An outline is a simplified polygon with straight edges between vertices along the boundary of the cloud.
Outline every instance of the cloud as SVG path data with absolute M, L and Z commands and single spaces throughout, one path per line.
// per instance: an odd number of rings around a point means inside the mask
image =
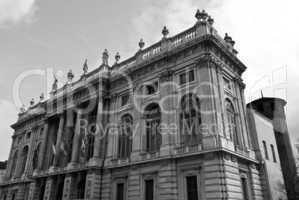
M 1 99 L 0 102 L 0 149 L 0 160 L 4 160 L 8 159 L 9 152 L 9 148 L 6 147 L 9 147 L 11 144 L 11 137 L 13 133 L 13 131 L 10 127 L 10 125 L 17 121 L 17 114 L 16 116 L 17 111 L 16 108 L 13 103 L 12 103 L 7 100 Z
M 2 25 L 6 25 L 10 23 L 16 23 L 21 21 L 30 22 L 33 20 L 34 13 L 36 9 L 35 2 L 35 0 L 0 0 L 0 24 Z

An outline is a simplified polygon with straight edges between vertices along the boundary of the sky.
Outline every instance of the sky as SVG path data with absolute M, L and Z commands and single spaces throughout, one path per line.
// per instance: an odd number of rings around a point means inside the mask
M 141 37 L 147 46 L 161 39 L 161 30 L 165 24 L 172 36 L 194 25 L 195 21 L 194 14 L 197 9 L 205 9 L 215 20 L 214 26 L 223 37 L 226 32 L 236 41 L 235 47 L 239 52 L 238 57 L 248 67 L 243 76 L 246 87 L 245 95 L 247 103 L 261 95 L 261 89 L 264 96 L 272 96 L 284 98 L 288 103 L 286 109 L 289 129 L 293 142 L 299 135 L 298 117 L 299 111 L 297 104 L 299 100 L 299 69 L 299 26 L 297 25 L 299 20 L 298 1 L 294 0 L 171 0 L 125 0 L 69 0 L 65 1 L 57 0 L 0 0 L 0 161 L 8 158 L 13 131 L 9 126 L 17 120 L 20 104 L 28 105 L 32 97 L 37 101 L 41 92 L 47 93 L 49 77 L 38 75 L 32 75 L 24 79 L 19 78 L 33 70 L 42 70 L 51 73 L 56 73 L 60 84 L 66 83 L 66 74 L 71 68 L 77 78 L 82 74 L 82 64 L 87 58 L 90 70 L 97 68 L 101 61 L 101 55 L 104 49 L 108 49 L 111 63 L 116 52 L 120 53 L 122 60 L 135 54 L 138 49 L 138 43 Z M 19 91 L 21 102 L 16 102 L 14 96 L 14 86 L 21 79 Z

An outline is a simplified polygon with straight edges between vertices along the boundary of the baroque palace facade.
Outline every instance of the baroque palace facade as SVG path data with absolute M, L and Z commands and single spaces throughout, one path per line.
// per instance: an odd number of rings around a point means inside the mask
M 115 62 L 111 67 L 108 63 L 108 50 L 103 51 L 101 66 L 89 73 L 86 61 L 83 66 L 83 73 L 78 81 L 73 81 L 74 74 L 69 71 L 67 83 L 61 88 L 57 88 L 57 78 L 54 82 L 50 96 L 47 100 L 42 95 L 38 103 L 31 102 L 29 109 L 21 109 L 18 121 L 11 126 L 15 131 L 12 137 L 12 142 L 5 179 L 1 186 L 1 200 L 45 200 L 90 199 L 113 200 L 181 200 L 218 199 L 286 199 L 285 176 L 280 169 L 280 162 L 275 137 L 271 146 L 273 155 L 277 155 L 276 161 L 270 164 L 280 182 L 279 192 L 267 177 L 267 166 L 262 162 L 264 153 L 260 144 L 258 128 L 252 134 L 252 127 L 259 127 L 255 111 L 248 115 L 250 109 L 259 110 L 256 102 L 246 107 L 244 97 L 245 86 L 241 77 L 246 68 L 237 57 L 237 52 L 234 48 L 234 42 L 230 36 L 220 37 L 213 26 L 213 19 L 204 11 L 197 11 L 195 16 L 197 20 L 194 26 L 172 37 L 168 36 L 168 30 L 165 26 L 162 31 L 162 40 L 146 48 L 142 39 L 139 43 L 139 49 L 134 56 L 121 62 L 119 54 L 115 55 Z M 273 135 L 270 130 L 269 137 L 273 139 Z M 268 101 L 274 102 L 275 98 Z

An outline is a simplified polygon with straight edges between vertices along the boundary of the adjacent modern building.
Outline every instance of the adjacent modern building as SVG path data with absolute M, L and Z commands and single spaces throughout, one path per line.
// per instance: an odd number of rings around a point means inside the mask
M 74 74 L 70 71 L 67 76 L 68 80 L 62 88 L 57 88 L 57 79 L 54 80 L 50 97 L 46 99 L 41 95 L 39 102 L 31 101 L 28 109 L 22 108 L 17 121 L 11 126 L 14 130 L 5 179 L 0 185 L 1 200 L 66 200 L 70 199 L 111 200 L 209 200 L 215 199 L 266 200 L 278 200 L 295 199 L 294 192 L 289 181 L 291 177 L 287 172 L 294 172 L 294 160 L 286 124 L 284 109 L 286 101 L 275 98 L 264 98 L 251 102 L 246 106 L 244 96 L 245 85 L 242 80 L 242 75 L 247 67 L 238 59 L 232 38 L 226 34 L 224 38 L 220 37 L 213 25 L 214 20 L 204 11 L 197 10 L 195 25 L 176 35 L 170 36 L 167 28 L 163 27 L 161 40 L 145 48 L 145 41 L 140 40 L 136 54 L 121 62 L 120 55 L 116 53 L 114 63 L 109 65 L 109 55 L 106 49 L 102 55 L 102 64 L 94 70 L 89 72 L 87 61 L 83 64 L 83 71 L 78 80 L 74 81 Z

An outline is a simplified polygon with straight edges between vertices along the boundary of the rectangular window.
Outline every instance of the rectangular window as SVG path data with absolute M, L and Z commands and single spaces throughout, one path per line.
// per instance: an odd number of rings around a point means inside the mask
M 145 200 L 154 200 L 154 180 L 152 179 L 148 179 L 150 180 L 145 180 Z
M 194 70 L 191 70 L 191 71 L 184 73 L 180 74 L 179 79 L 180 77 L 179 82 L 180 84 L 184 84 L 188 82 L 191 82 L 195 80 L 195 77 Z
M 121 99 L 121 106 L 124 106 L 128 104 L 129 100 L 129 96 L 130 95 L 126 94 L 122 96 Z
M 189 82 L 191 82 L 195 80 L 194 75 L 194 71 L 192 70 L 190 71 L 189 72 Z
M 241 180 L 242 187 L 243 199 L 245 200 L 249 200 L 248 190 L 247 179 L 244 177 L 242 177 Z
M 274 161 L 276 164 L 277 161 L 275 151 L 273 144 L 269 145 L 271 146 L 272 155 L 273 159 L 273 163 Z
M 124 195 L 125 197 L 124 188 L 124 183 L 118 183 L 116 187 L 116 191 L 117 189 L 116 194 L 116 200 L 125 200 Z
M 184 73 L 180 75 L 180 84 L 185 84 L 186 82 L 186 74 Z
M 231 84 L 230 80 L 229 80 L 225 78 L 223 78 L 224 82 L 224 88 L 227 90 L 231 90 L 232 88 L 231 89 Z
M 197 176 L 187 176 L 186 179 L 187 195 L 187 200 L 196 200 L 200 199 L 198 197 L 198 191 Z
M 266 160 L 269 160 L 269 157 L 266 143 L 265 141 L 261 142 L 263 143 L 263 145 L 265 157 Z

